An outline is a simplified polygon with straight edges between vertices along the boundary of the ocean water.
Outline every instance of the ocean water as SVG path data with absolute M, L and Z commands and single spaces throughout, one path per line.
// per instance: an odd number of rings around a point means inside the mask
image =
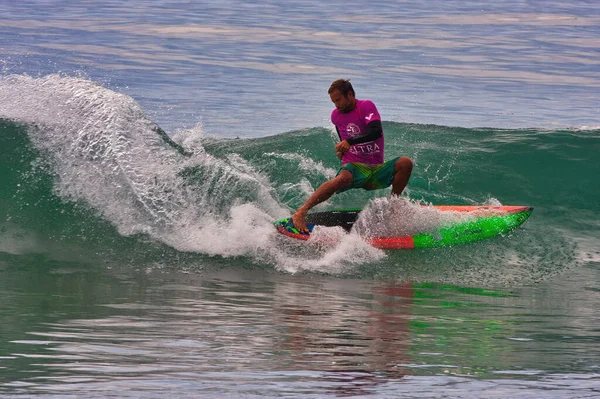
M 44 1 L 0 2 L 0 347 L 0 397 L 259 398 L 263 397 L 482 398 L 600 398 L 600 202 L 599 165 L 600 11 L 594 2 L 510 1 L 493 4 L 458 0 L 425 2 L 337 1 L 232 2 L 92 1 Z M 390 200 L 389 189 L 372 192 L 353 190 L 333 197 L 316 209 L 361 207 L 368 216 L 396 208 L 397 228 L 412 235 L 445 222 L 423 204 L 533 205 L 532 217 L 512 234 L 465 246 L 413 251 L 385 251 L 372 248 L 357 234 L 328 229 L 316 245 L 292 241 L 273 230 L 272 221 L 288 216 L 322 183 L 338 172 L 327 87 L 336 78 L 351 78 L 359 98 L 373 99 L 383 117 L 387 156 L 408 155 L 415 161 L 414 172 L 402 199 Z

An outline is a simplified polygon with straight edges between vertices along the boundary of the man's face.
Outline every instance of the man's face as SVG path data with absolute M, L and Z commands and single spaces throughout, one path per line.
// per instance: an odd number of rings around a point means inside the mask
M 347 96 L 344 96 L 338 89 L 330 93 L 330 98 L 333 103 L 338 110 L 343 113 L 347 113 L 353 110 L 355 106 L 355 99 L 353 94 L 350 91 Z

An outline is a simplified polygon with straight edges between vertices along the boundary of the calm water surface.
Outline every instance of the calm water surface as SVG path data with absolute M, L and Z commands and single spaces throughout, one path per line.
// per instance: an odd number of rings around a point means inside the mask
M 291 276 L 257 270 L 215 270 L 203 273 L 150 272 L 70 266 L 18 267 L 5 261 L 2 270 L 2 343 L 0 354 L 4 395 L 99 397 L 162 397 L 175 393 L 179 397 L 295 397 L 299 396 L 430 397 L 600 397 L 600 356 L 598 331 L 600 298 L 597 266 L 579 271 L 577 279 L 562 275 L 560 284 L 553 281 L 516 289 L 470 288 L 444 284 L 374 281 L 307 275 Z
M 40 1 L 4 2 L 0 4 L 0 65 L 6 73 L 46 74 L 59 72 L 83 74 L 133 96 L 156 121 L 169 131 L 201 124 L 207 134 L 254 137 L 314 126 L 328 126 L 331 106 L 325 89 L 338 77 L 352 78 L 360 98 L 375 98 L 385 120 L 467 127 L 567 127 L 598 126 L 598 90 L 600 86 L 600 58 L 596 47 L 600 34 L 600 13 L 594 1 L 559 2 L 555 1 L 484 3 L 466 0 L 417 3 L 354 0 L 325 2 L 309 0 L 279 1 L 208 1 L 169 3 L 161 1 L 138 0 L 73 3 L 66 1 Z

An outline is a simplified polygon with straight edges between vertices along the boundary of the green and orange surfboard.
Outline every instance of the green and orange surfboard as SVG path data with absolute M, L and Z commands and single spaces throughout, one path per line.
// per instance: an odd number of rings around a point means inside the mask
M 458 212 L 462 214 L 467 213 L 468 218 L 457 218 L 455 223 L 445 223 L 436 230 L 408 236 L 392 236 L 372 237 L 366 238 L 373 247 L 385 249 L 413 249 L 443 247 L 452 246 L 475 242 L 505 234 L 510 232 L 525 222 L 532 213 L 533 208 L 528 206 L 489 206 L 485 205 L 469 206 L 437 205 L 432 207 L 441 212 Z M 339 226 L 350 232 L 360 213 L 361 209 L 350 209 L 321 212 L 309 213 L 306 219 L 310 233 L 317 226 L 324 226 L 328 227 Z M 301 234 L 294 227 L 290 217 L 274 223 L 279 233 L 292 238 L 302 240 L 310 240 L 310 234 Z

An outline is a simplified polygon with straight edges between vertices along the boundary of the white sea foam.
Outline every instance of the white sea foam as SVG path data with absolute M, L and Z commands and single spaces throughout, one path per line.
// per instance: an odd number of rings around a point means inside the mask
M 594 126 L 582 126 L 578 128 L 577 128 L 573 130 L 586 131 L 595 131 L 600 130 L 600 125 L 596 125 Z
M 273 228 L 272 221 L 289 215 L 290 210 L 279 204 L 269 179 L 238 154 L 230 154 L 223 160 L 204 152 L 201 126 L 178 133 L 178 140 L 189 152 L 187 157 L 168 145 L 157 133 L 157 126 L 151 122 L 133 99 L 105 88 L 86 79 L 53 75 L 37 78 L 13 75 L 0 78 L 0 117 L 28 124 L 31 142 L 46 155 L 55 176 L 54 190 L 62 199 L 83 203 L 109 221 L 124 236 L 142 233 L 179 250 L 226 257 L 246 255 L 258 263 L 268 262 L 281 269 L 292 272 L 309 269 L 329 272 L 346 270 L 350 266 L 380 258 L 384 253 L 372 248 L 358 237 L 345 235 L 332 245 L 320 245 L 319 249 L 307 252 L 298 245 L 280 242 L 282 238 Z M 316 164 L 306 165 L 306 158 L 293 158 L 300 166 L 315 170 Z M 334 172 L 317 166 L 318 171 L 328 177 Z M 308 195 L 313 188 L 309 185 L 301 189 L 301 195 Z
M 399 196 L 377 198 L 369 202 L 360 215 L 353 228 L 358 234 L 364 237 L 371 237 L 410 236 L 425 232 L 435 232 L 441 226 L 449 225 L 458 221 L 467 221 L 475 218 L 472 214 L 461 212 L 443 212 L 432 206 L 415 201 L 411 201 L 407 197 Z

